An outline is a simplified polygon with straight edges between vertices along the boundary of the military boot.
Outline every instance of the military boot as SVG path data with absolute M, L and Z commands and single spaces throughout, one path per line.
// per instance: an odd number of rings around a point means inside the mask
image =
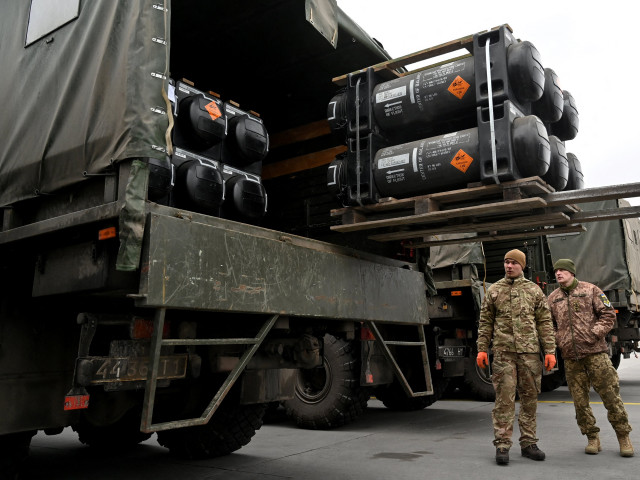
M 505 448 L 497 448 L 496 451 L 496 457 L 495 457 L 497 465 L 507 465 L 509 462 L 509 450 Z
M 620 455 L 624 457 L 630 457 L 634 456 L 634 450 L 629 437 L 629 433 L 625 434 L 617 434 L 618 441 L 620 446 Z
M 533 444 L 521 449 L 522 456 L 538 461 L 541 461 L 545 459 L 545 453 L 539 449 L 536 444 Z
M 600 440 L 598 434 L 593 435 L 595 436 L 589 436 L 588 439 L 588 444 L 585 448 L 585 453 L 593 455 L 598 454 L 598 452 L 602 451 Z

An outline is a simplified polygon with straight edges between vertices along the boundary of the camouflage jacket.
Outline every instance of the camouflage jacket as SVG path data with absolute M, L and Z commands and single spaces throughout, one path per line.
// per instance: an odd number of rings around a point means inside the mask
M 556 329 L 557 340 L 563 357 L 569 359 L 579 359 L 591 354 L 609 351 L 605 338 L 607 334 L 612 328 L 616 318 L 615 311 L 611 304 L 600 288 L 587 282 L 579 281 L 576 287 L 567 292 L 559 287 L 549 295 L 548 302 Z
M 495 352 L 538 353 L 541 343 L 545 354 L 555 354 L 555 339 L 551 315 L 543 292 L 536 284 L 526 279 L 522 275 L 514 280 L 503 278 L 489 287 L 481 308 L 479 324 L 477 345 L 478 351 L 488 351 L 489 345 L 493 342 L 492 350 Z

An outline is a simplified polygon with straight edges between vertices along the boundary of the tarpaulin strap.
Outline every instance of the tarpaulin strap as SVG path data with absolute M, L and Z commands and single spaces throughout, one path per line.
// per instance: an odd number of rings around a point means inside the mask
M 485 44 L 486 56 L 486 67 L 487 81 L 490 122 L 490 131 L 492 158 L 493 176 L 495 180 L 496 184 L 500 184 L 499 175 L 498 177 L 497 160 L 495 137 L 495 126 L 494 122 L 493 99 L 490 59 L 490 37 L 488 37 Z
M 359 205 L 363 206 L 361 194 L 361 179 L 362 167 L 361 162 L 360 139 L 360 102 L 359 89 L 361 78 L 362 77 L 358 77 L 356 84 L 355 109 L 356 107 L 356 163 L 357 185 L 357 192 L 356 199 Z
M 165 69 L 164 73 L 165 79 L 162 83 L 162 96 L 165 102 L 169 124 L 165 132 L 165 140 L 167 147 L 167 155 L 173 155 L 172 132 L 174 125 L 172 106 L 167 94 L 167 81 L 166 79 L 169 74 L 169 48 L 168 44 L 165 48 Z M 169 39 L 170 32 L 169 23 L 169 9 L 167 6 L 167 1 L 165 0 L 163 9 L 164 15 L 164 38 Z
M 140 260 L 145 223 L 145 203 L 149 177 L 149 169 L 147 164 L 139 160 L 133 160 L 126 188 L 124 202 L 119 218 L 119 233 L 120 245 L 116 265 L 116 271 L 134 271 L 138 269 Z
M 631 291 L 633 292 L 635 299 L 636 303 L 635 307 L 635 311 L 638 312 L 640 311 L 640 303 L 638 300 L 638 292 L 636 288 L 634 280 L 632 275 L 630 275 L 631 285 Z

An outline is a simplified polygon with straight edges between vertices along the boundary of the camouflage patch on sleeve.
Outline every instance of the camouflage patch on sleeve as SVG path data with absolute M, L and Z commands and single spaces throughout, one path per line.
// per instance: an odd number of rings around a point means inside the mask
M 611 308 L 612 306 L 606 295 L 604 293 L 600 295 L 600 297 L 603 303 L 607 308 Z

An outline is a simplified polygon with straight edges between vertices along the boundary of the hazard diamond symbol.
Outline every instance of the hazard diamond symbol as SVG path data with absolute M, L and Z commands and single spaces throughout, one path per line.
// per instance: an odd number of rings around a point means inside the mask
M 208 104 L 205 107 L 210 116 L 214 121 L 218 118 L 222 116 L 222 115 L 218 106 L 215 101 L 213 101 Z
M 465 95 L 470 86 L 470 84 L 461 77 L 457 76 L 453 81 L 448 88 L 448 91 L 460 99 Z
M 454 167 L 461 171 L 461 172 L 465 173 L 473 161 L 473 158 L 461 149 L 456 153 L 450 164 Z

